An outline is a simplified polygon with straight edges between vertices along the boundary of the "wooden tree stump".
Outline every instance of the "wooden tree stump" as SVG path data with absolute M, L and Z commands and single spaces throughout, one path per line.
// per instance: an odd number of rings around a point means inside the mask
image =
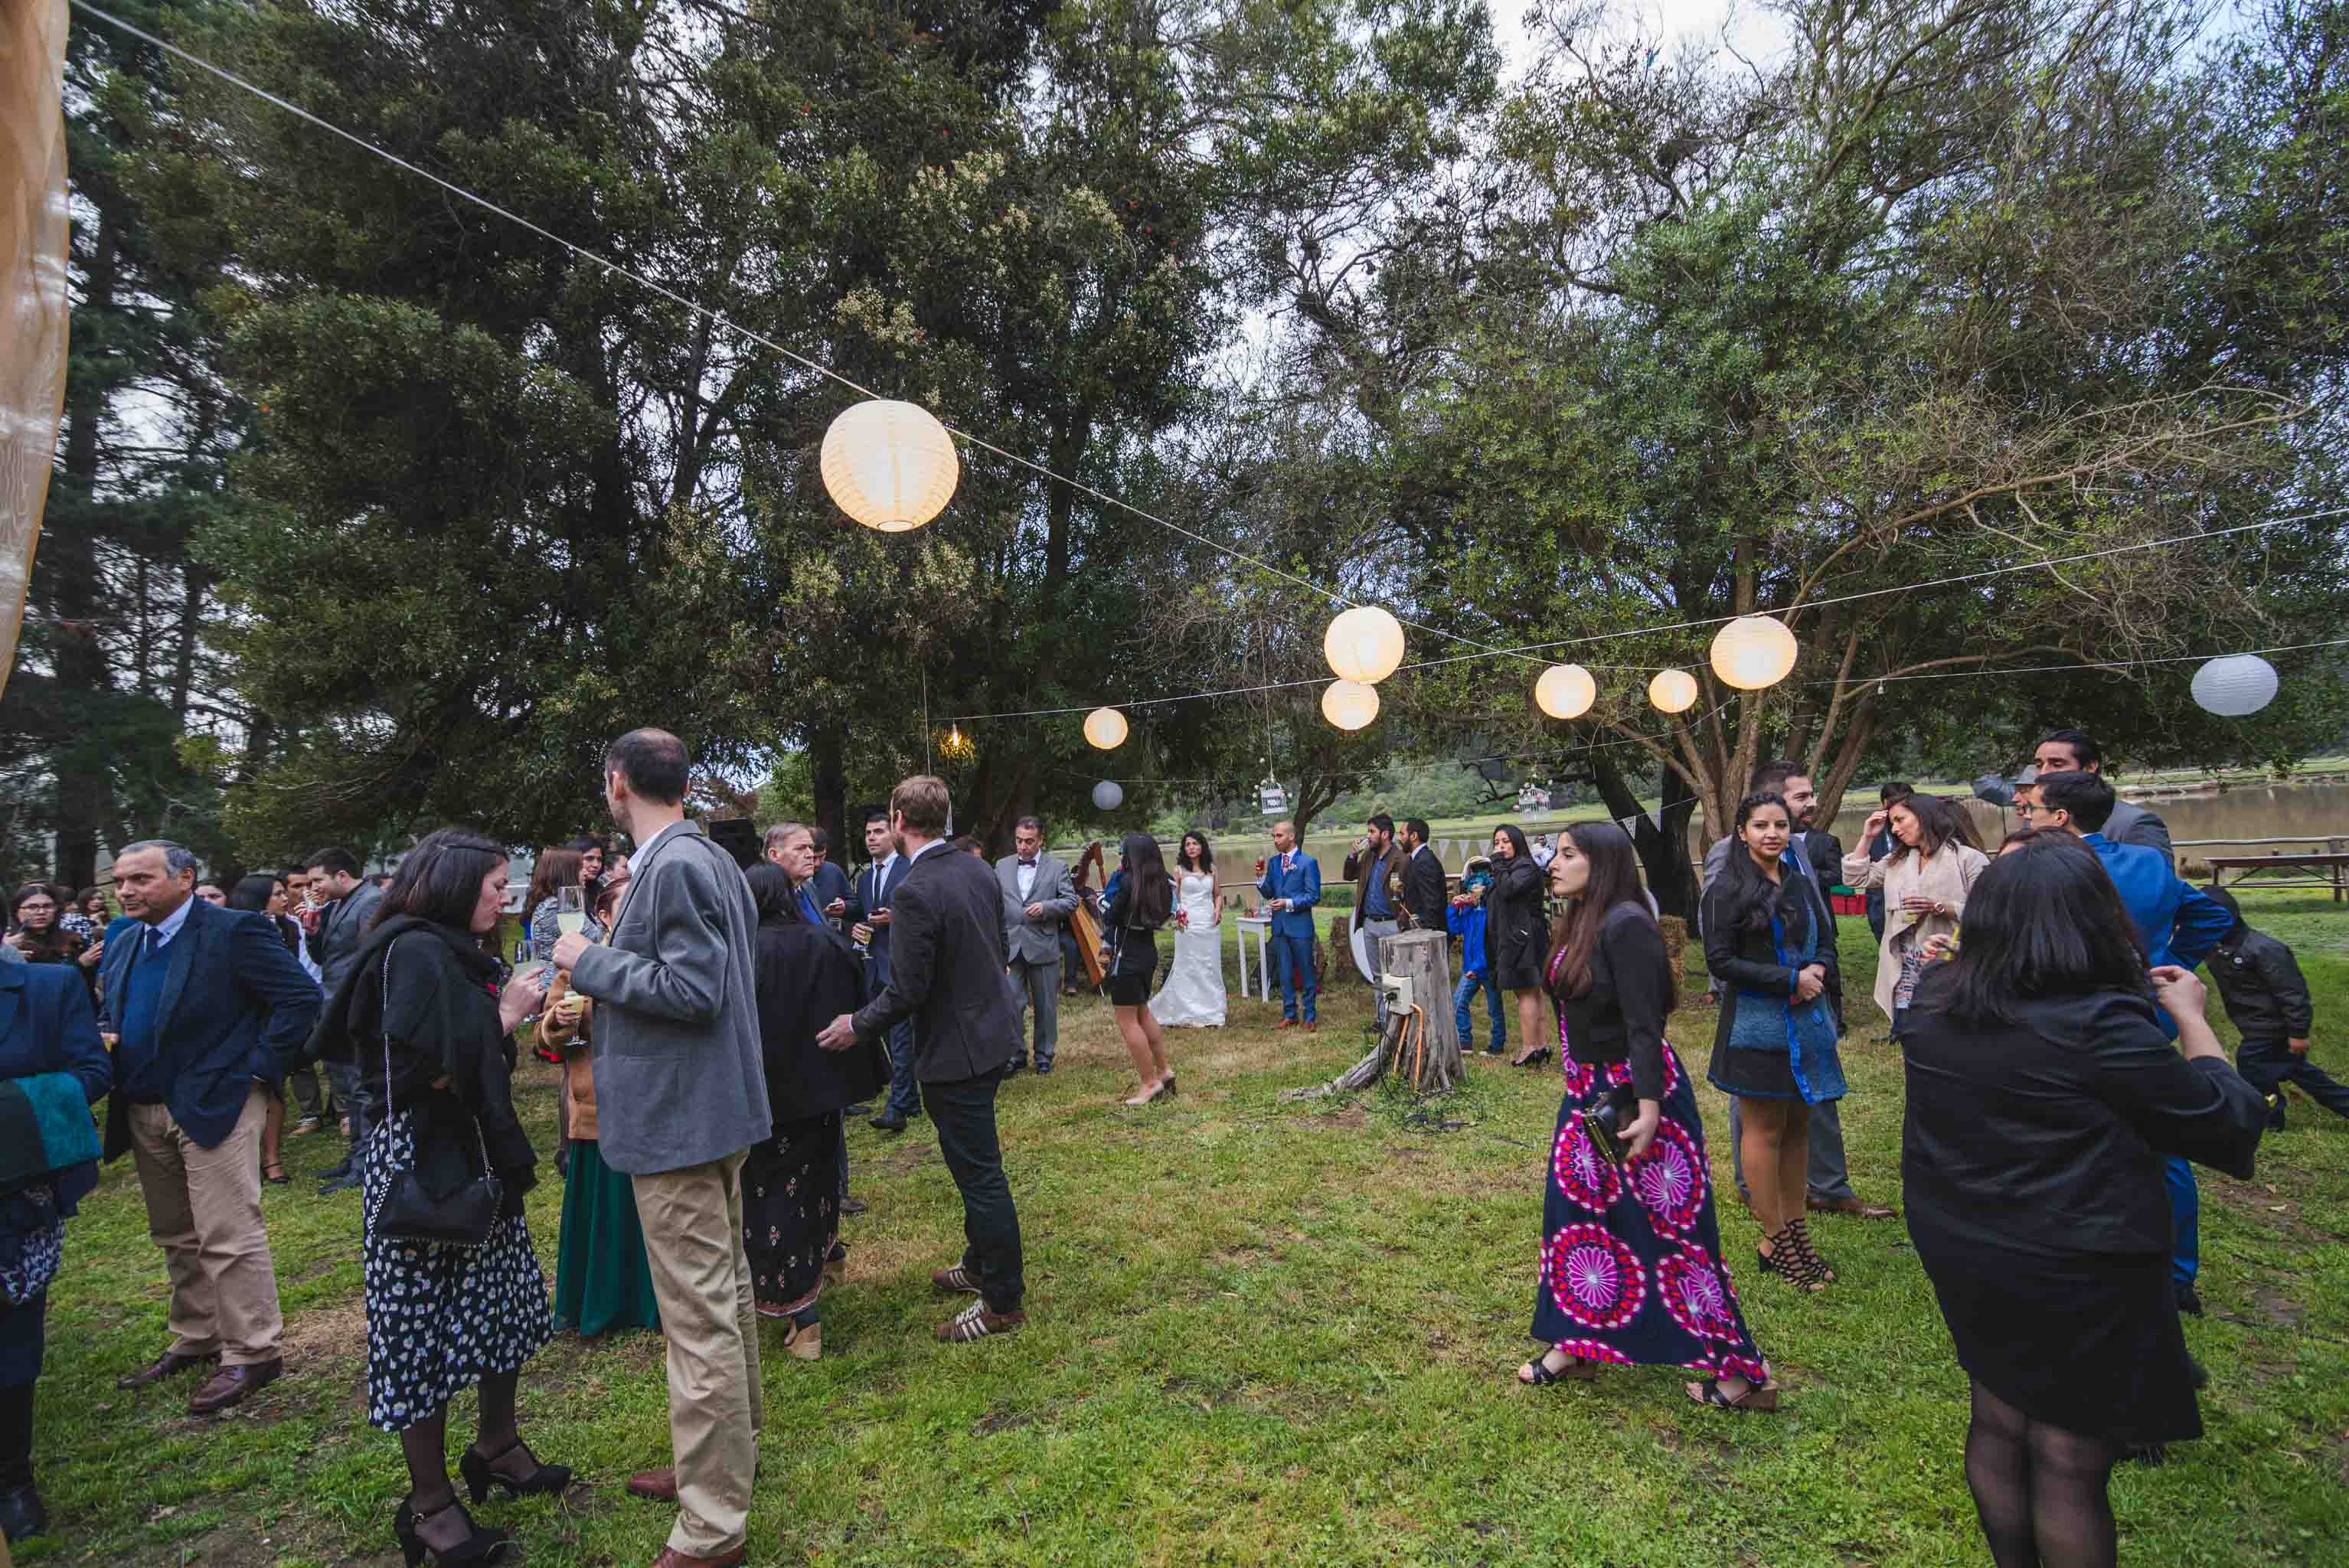
M 1413 931 L 1385 938 L 1381 944 L 1381 973 L 1409 977 L 1413 985 L 1414 1012 L 1392 1012 L 1387 1027 L 1370 1054 L 1330 1083 L 1288 1091 L 1285 1099 L 1303 1099 L 1354 1091 L 1374 1083 L 1391 1068 L 1423 1093 L 1444 1092 L 1464 1080 L 1464 1068 L 1453 1010 L 1446 934 L 1431 931 Z

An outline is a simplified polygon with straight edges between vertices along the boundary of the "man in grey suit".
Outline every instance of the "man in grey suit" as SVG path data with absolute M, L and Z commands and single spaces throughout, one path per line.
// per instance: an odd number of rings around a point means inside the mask
M 607 1164 L 632 1176 L 667 1350 L 674 1467 L 631 1477 L 630 1493 L 677 1504 L 678 1520 L 654 1568 L 729 1568 L 742 1562 L 762 1410 L 754 1289 L 744 1242 L 741 1173 L 746 1149 L 772 1132 L 753 979 L 754 904 L 736 861 L 682 815 L 688 770 L 681 741 L 662 730 L 637 729 L 613 743 L 605 764 L 606 799 L 616 821 L 635 841 L 631 880 L 605 944 L 574 933 L 556 943 L 554 964 L 571 972 L 573 988 L 599 1003 L 593 1047 L 600 1154 Z
M 320 970 L 319 982 L 323 995 L 336 995 L 366 937 L 383 896 L 382 887 L 361 878 L 362 862 L 350 849 L 331 846 L 313 851 L 305 861 L 310 892 L 316 901 L 299 911 L 308 957 Z M 361 1187 L 368 1127 L 357 1090 L 360 1070 L 357 1062 L 324 1063 L 334 1098 L 344 1107 L 349 1128 L 348 1146 L 343 1161 L 323 1173 L 320 1196 Z
M 1015 853 L 998 861 L 994 870 L 1003 895 L 1007 969 L 1023 1000 L 1023 1011 L 1034 1010 L 1033 1060 L 1039 1076 L 1052 1072 L 1057 1045 L 1057 1005 L 1062 974 L 1061 927 L 1079 902 L 1062 861 L 1043 851 L 1040 820 L 1028 815 L 1015 824 Z M 1026 1065 L 1020 1039 L 1016 1035 L 1008 1070 L 1016 1074 Z

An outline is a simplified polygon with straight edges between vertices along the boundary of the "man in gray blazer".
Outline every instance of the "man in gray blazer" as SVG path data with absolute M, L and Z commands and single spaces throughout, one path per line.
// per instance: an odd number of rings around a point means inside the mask
M 1034 1012 L 1033 1060 L 1039 1076 L 1052 1072 L 1057 1045 L 1057 1005 L 1062 975 L 1061 928 L 1079 902 L 1062 861 L 1043 851 L 1040 820 L 1028 815 L 1015 825 L 1015 853 L 998 861 L 994 870 L 1003 894 L 1007 969 L 1023 1000 L 1023 1010 Z M 1017 1036 L 1008 1071 L 1017 1073 L 1027 1064 Z
M 662 730 L 637 729 L 613 743 L 605 762 L 605 796 L 616 822 L 635 840 L 631 880 L 605 944 L 571 934 L 557 943 L 553 960 L 598 1007 L 593 1048 L 600 1153 L 607 1164 L 632 1176 L 666 1344 L 674 1467 L 631 1477 L 630 1493 L 677 1504 L 678 1519 L 655 1568 L 729 1568 L 742 1562 L 762 1408 L 753 1284 L 744 1243 L 741 1173 L 746 1149 L 772 1132 L 753 981 L 754 907 L 740 868 L 681 812 L 688 769 L 681 741 Z
M 308 957 L 318 968 L 321 991 L 327 997 L 336 994 L 365 938 L 382 901 L 383 889 L 362 877 L 362 861 L 348 848 L 330 846 L 313 851 L 304 862 L 316 902 L 298 912 Z M 370 1130 L 358 1089 L 360 1068 L 356 1062 L 324 1063 L 334 1098 L 344 1106 L 350 1131 L 345 1159 L 323 1173 L 320 1196 L 362 1187 L 366 1149 Z

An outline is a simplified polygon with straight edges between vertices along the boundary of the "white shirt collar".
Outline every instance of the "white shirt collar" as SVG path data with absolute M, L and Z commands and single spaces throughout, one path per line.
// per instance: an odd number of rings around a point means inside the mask
M 154 933 L 153 944 L 159 948 L 168 944 L 176 935 L 188 919 L 196 899 L 192 894 L 161 922 L 151 927 Z
M 911 861 L 917 861 L 921 856 L 937 849 L 950 847 L 948 841 L 942 839 L 936 839 L 930 841 L 910 857 Z

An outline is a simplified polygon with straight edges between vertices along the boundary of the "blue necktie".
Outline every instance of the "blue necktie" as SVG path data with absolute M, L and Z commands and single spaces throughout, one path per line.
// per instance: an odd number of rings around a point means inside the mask
M 150 926 L 147 928 L 144 956 L 151 958 L 159 954 L 162 944 L 161 933 L 159 926 Z

